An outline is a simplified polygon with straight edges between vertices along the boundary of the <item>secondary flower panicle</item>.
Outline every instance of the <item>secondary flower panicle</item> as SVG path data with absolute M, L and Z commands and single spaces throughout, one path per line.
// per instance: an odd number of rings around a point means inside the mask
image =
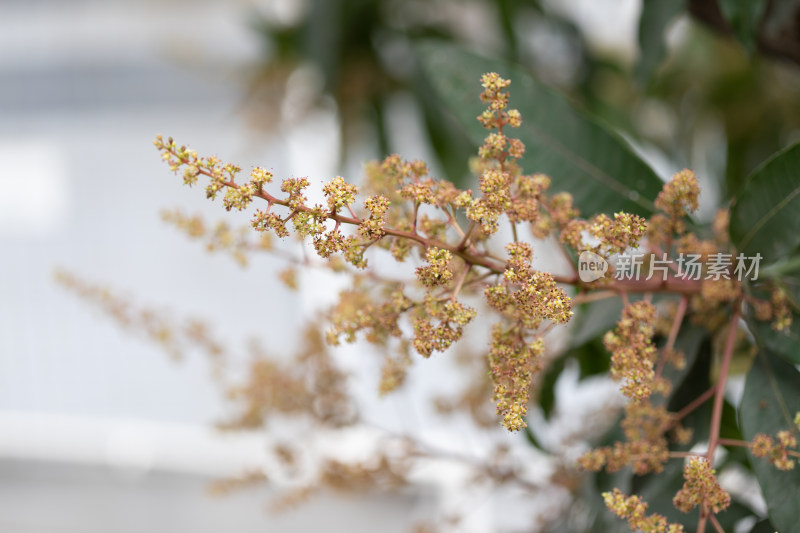
M 435 248 L 429 248 L 426 252 L 426 259 L 427 265 L 417 268 L 416 273 L 417 277 L 422 284 L 427 287 L 435 287 L 446 284 L 453 279 L 453 272 L 450 266 L 453 254 L 447 250 Z
M 690 214 L 698 209 L 700 189 L 698 181 L 693 171 L 684 169 L 673 176 L 671 180 L 666 183 L 656 199 L 655 204 L 657 208 L 677 218 L 680 218 Z
M 637 301 L 625 307 L 615 330 L 607 333 L 603 339 L 605 347 L 612 353 L 611 364 L 611 376 L 616 379 L 625 381 L 622 387 L 623 394 L 636 401 L 646 400 L 655 389 L 663 390 L 665 386 L 660 380 L 656 380 L 654 365 L 657 350 L 652 341 L 657 314 L 655 306 L 645 301 Z
M 338 176 L 324 186 L 323 191 L 325 195 L 328 207 L 332 213 L 336 213 L 341 208 L 349 206 L 354 203 L 359 189 L 354 185 L 345 182 L 344 178 Z
M 611 492 L 606 492 L 602 494 L 605 503 L 609 510 L 619 517 L 627 520 L 632 531 L 641 531 L 645 533 L 684 533 L 684 528 L 680 524 L 670 524 L 664 516 L 657 514 L 646 515 L 648 504 L 642 500 L 639 496 L 627 496 L 616 488 Z
M 684 468 L 684 475 L 685 483 L 673 500 L 674 505 L 680 510 L 686 513 L 690 512 L 694 507 L 701 507 L 703 514 L 718 513 L 728 508 L 731 502 L 731 498 L 728 492 L 721 488 L 716 477 L 716 473 L 712 468 L 708 460 L 702 457 L 691 457 Z
M 429 294 L 425 298 L 422 306 L 417 306 L 413 322 L 414 334 L 413 345 L 416 351 L 425 358 L 430 357 L 434 351 L 444 351 L 461 338 L 465 326 L 474 319 L 477 313 L 475 309 L 464 305 L 457 301 L 448 300 L 444 301 L 438 301 Z
M 530 390 L 534 373 L 541 368 L 541 356 L 544 352 L 544 343 L 540 337 L 527 341 L 519 324 L 508 327 L 497 323 L 492 329 L 492 342 L 489 352 L 489 363 L 494 389 L 494 398 L 497 408 L 497 412 L 502 418 L 503 425 L 510 431 L 517 431 L 526 427 L 525 417 L 527 413 Z
M 776 469 L 784 471 L 793 470 L 795 467 L 795 460 L 789 458 L 790 449 L 798 447 L 796 438 L 792 432 L 785 430 L 781 430 L 776 435 L 774 439 L 770 436 L 762 433 L 755 435 L 750 447 L 752 454 L 757 457 L 766 458 Z M 800 412 L 794 422 L 800 427 Z
M 642 402 L 632 402 L 626 405 L 625 412 L 621 425 L 625 435 L 625 442 L 616 442 L 611 446 L 602 447 L 591 450 L 580 457 L 578 463 L 582 468 L 592 471 L 601 471 L 604 467 L 607 472 L 616 472 L 629 465 L 636 475 L 661 472 L 669 459 L 668 439 L 666 434 L 672 423 L 672 417 L 663 406 L 656 407 L 648 401 Z M 681 436 L 679 431 L 674 440 L 679 441 Z

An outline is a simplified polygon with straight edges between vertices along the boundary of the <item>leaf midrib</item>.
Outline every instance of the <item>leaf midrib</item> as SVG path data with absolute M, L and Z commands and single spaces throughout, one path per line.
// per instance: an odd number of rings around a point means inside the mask
M 771 388 L 783 416 L 790 428 L 794 424 L 788 407 L 783 397 L 779 383 L 772 367 L 766 359 L 766 355 L 762 350 L 759 354 L 760 361 L 768 378 Z
M 745 249 L 757 232 L 771 219 L 800 193 L 800 185 L 798 185 L 789 195 L 774 206 L 762 217 L 756 223 L 749 232 L 747 232 L 740 243 L 740 248 Z
M 594 165 L 585 158 L 582 157 L 554 138 L 546 134 L 544 130 L 538 127 L 534 124 L 525 129 L 530 131 L 542 141 L 542 144 L 546 144 L 552 148 L 568 161 L 572 161 L 589 175 L 596 180 L 624 195 L 626 199 L 637 204 L 650 211 L 654 211 L 655 207 L 652 203 L 645 199 L 642 194 L 610 176 L 607 172 Z M 635 192 L 638 196 L 635 200 L 629 196 L 631 192 Z

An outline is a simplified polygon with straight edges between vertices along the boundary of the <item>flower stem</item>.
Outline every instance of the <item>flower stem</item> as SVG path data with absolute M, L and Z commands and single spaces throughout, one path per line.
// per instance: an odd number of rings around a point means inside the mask
M 673 425 L 679 421 L 699 407 L 715 394 L 716 387 L 712 387 L 696 398 L 679 411 L 673 418 Z
M 673 321 L 673 323 L 666 343 L 662 350 L 662 353 L 655 374 L 657 380 L 660 377 L 667 360 L 672 352 L 679 331 L 688 306 L 688 297 L 684 295 L 681 299 Z
M 709 519 L 717 532 L 718 533 L 725 533 L 725 532 L 721 525 L 715 517 L 714 514 L 710 514 Z
M 725 386 L 735 345 L 736 337 L 741 310 L 741 301 L 735 303 L 735 310 L 729 324 L 729 329 L 727 335 L 721 364 L 719 377 L 716 386 L 710 431 L 710 438 L 708 450 L 706 457 L 712 463 L 715 449 L 719 441 L 719 433 L 724 402 Z

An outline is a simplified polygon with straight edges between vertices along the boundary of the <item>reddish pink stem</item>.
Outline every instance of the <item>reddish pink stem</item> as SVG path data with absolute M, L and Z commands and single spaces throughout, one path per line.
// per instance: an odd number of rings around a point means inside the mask
M 673 323 L 666 343 L 663 349 L 656 371 L 656 380 L 660 377 L 667 360 L 672 352 L 679 331 L 688 307 L 688 297 L 684 295 L 681 299 L 673 321 Z
M 713 457 L 715 449 L 719 441 L 719 432 L 721 424 L 721 419 L 724 401 L 725 386 L 735 345 L 736 337 L 741 310 L 741 302 L 737 301 L 735 305 L 735 310 L 730 322 L 728 331 L 721 364 L 719 377 L 716 386 L 712 415 L 709 446 L 706 456 L 709 462 L 713 462 Z

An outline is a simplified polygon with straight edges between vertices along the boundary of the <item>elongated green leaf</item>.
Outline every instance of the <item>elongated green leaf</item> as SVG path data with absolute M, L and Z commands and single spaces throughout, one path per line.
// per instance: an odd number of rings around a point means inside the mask
M 682 342 L 676 342 L 676 348 L 684 351 L 687 358 L 687 367 L 682 371 L 673 370 L 671 376 L 665 368 L 665 374 L 675 384 L 667 405 L 669 411 L 676 413 L 688 405 L 710 387 L 710 376 L 712 356 L 712 347 L 711 340 L 700 327 L 694 327 L 680 335 L 678 340 L 687 339 Z M 681 422 L 684 426 L 694 428 L 693 441 L 701 441 L 708 438 L 709 425 L 711 409 L 710 403 L 706 402 L 686 416 Z M 695 346 L 693 351 L 688 350 L 690 346 Z
M 800 410 L 800 374 L 794 366 L 783 361 L 770 351 L 762 349 L 756 358 L 746 380 L 745 388 L 739 411 L 740 424 L 744 438 L 750 441 L 758 433 L 773 435 L 780 430 L 792 430 L 794 414 Z M 800 467 L 790 471 L 781 471 L 772 466 L 766 459 L 750 456 L 754 470 L 768 507 L 769 521 L 782 533 L 800 533 Z
M 580 370 L 579 379 L 583 379 L 590 376 L 606 373 L 609 368 L 610 356 L 599 339 L 595 339 L 580 346 L 568 350 L 549 365 L 537 392 L 538 404 L 541 409 L 545 419 L 549 419 L 555 404 L 555 392 L 557 382 L 565 368 L 567 362 L 574 359 L 579 365 Z
M 722 418 L 720 429 L 720 437 L 724 439 L 739 440 L 744 440 L 738 420 L 737 411 L 732 404 L 725 400 L 723 404 Z M 727 454 L 718 468 L 722 470 L 734 463 L 738 463 L 743 469 L 753 472 L 747 454 L 746 448 L 735 446 L 729 446 Z
M 644 84 L 651 78 L 666 54 L 666 47 L 665 32 L 668 25 L 675 17 L 686 9 L 685 2 L 677 0 L 644 0 L 642 4 L 642 10 L 640 18 L 638 36 L 640 55 L 636 68 L 636 78 L 639 83 Z
M 674 348 L 684 354 L 685 360 L 685 366 L 679 369 L 670 364 L 665 365 L 662 376 L 673 384 L 673 391 L 668 399 L 670 409 L 676 411 L 681 409 L 697 396 L 707 389 L 709 363 L 711 350 L 710 340 L 707 333 L 703 328 L 689 324 L 685 320 L 675 343 Z M 701 390 L 696 390 L 699 386 Z M 700 377 L 696 377 L 698 373 Z
M 621 315 L 623 304 L 620 298 L 610 298 L 581 305 L 576 311 L 576 316 L 572 319 L 576 322 L 570 326 L 569 347 L 578 347 L 614 328 Z
M 775 533 L 776 529 L 769 521 L 765 519 L 758 522 L 752 528 L 749 533 Z
M 772 329 L 770 323 L 766 322 L 759 322 L 754 320 L 749 320 L 748 323 L 751 330 L 756 337 L 763 345 L 775 353 L 779 354 L 787 360 L 795 364 L 800 364 L 800 314 L 793 312 L 793 321 L 791 326 L 788 331 L 779 332 Z
M 800 142 L 775 155 L 752 173 L 740 194 L 736 198 L 731 214 L 730 231 L 732 241 L 739 251 L 752 258 L 759 252 L 765 264 L 781 260 L 800 245 L 800 172 Z
M 566 354 L 554 361 L 547 369 L 537 393 L 537 404 L 541 408 L 544 419 L 548 421 L 555 405 L 555 390 L 556 384 L 564 369 L 568 358 Z
M 573 195 L 576 205 L 585 216 L 605 212 L 625 211 L 645 215 L 652 212 L 654 199 L 660 190 L 662 183 L 653 170 L 636 155 L 621 137 L 578 111 L 560 94 L 542 84 L 521 68 L 502 61 L 485 58 L 450 44 L 429 41 L 416 48 L 423 67 L 442 100 L 462 123 L 475 143 L 481 143 L 488 132 L 482 128 L 476 117 L 485 109 L 479 98 L 481 74 L 495 72 L 512 80 L 510 106 L 519 109 L 523 118 L 523 126 L 517 130 L 509 129 L 508 134 L 518 137 L 527 145 L 522 167 L 529 173 L 540 172 L 550 175 L 553 180 L 552 191 L 568 191 Z
M 780 279 L 792 286 L 800 288 L 800 250 L 795 250 L 792 255 L 779 260 L 760 270 L 759 276 L 762 278 Z

